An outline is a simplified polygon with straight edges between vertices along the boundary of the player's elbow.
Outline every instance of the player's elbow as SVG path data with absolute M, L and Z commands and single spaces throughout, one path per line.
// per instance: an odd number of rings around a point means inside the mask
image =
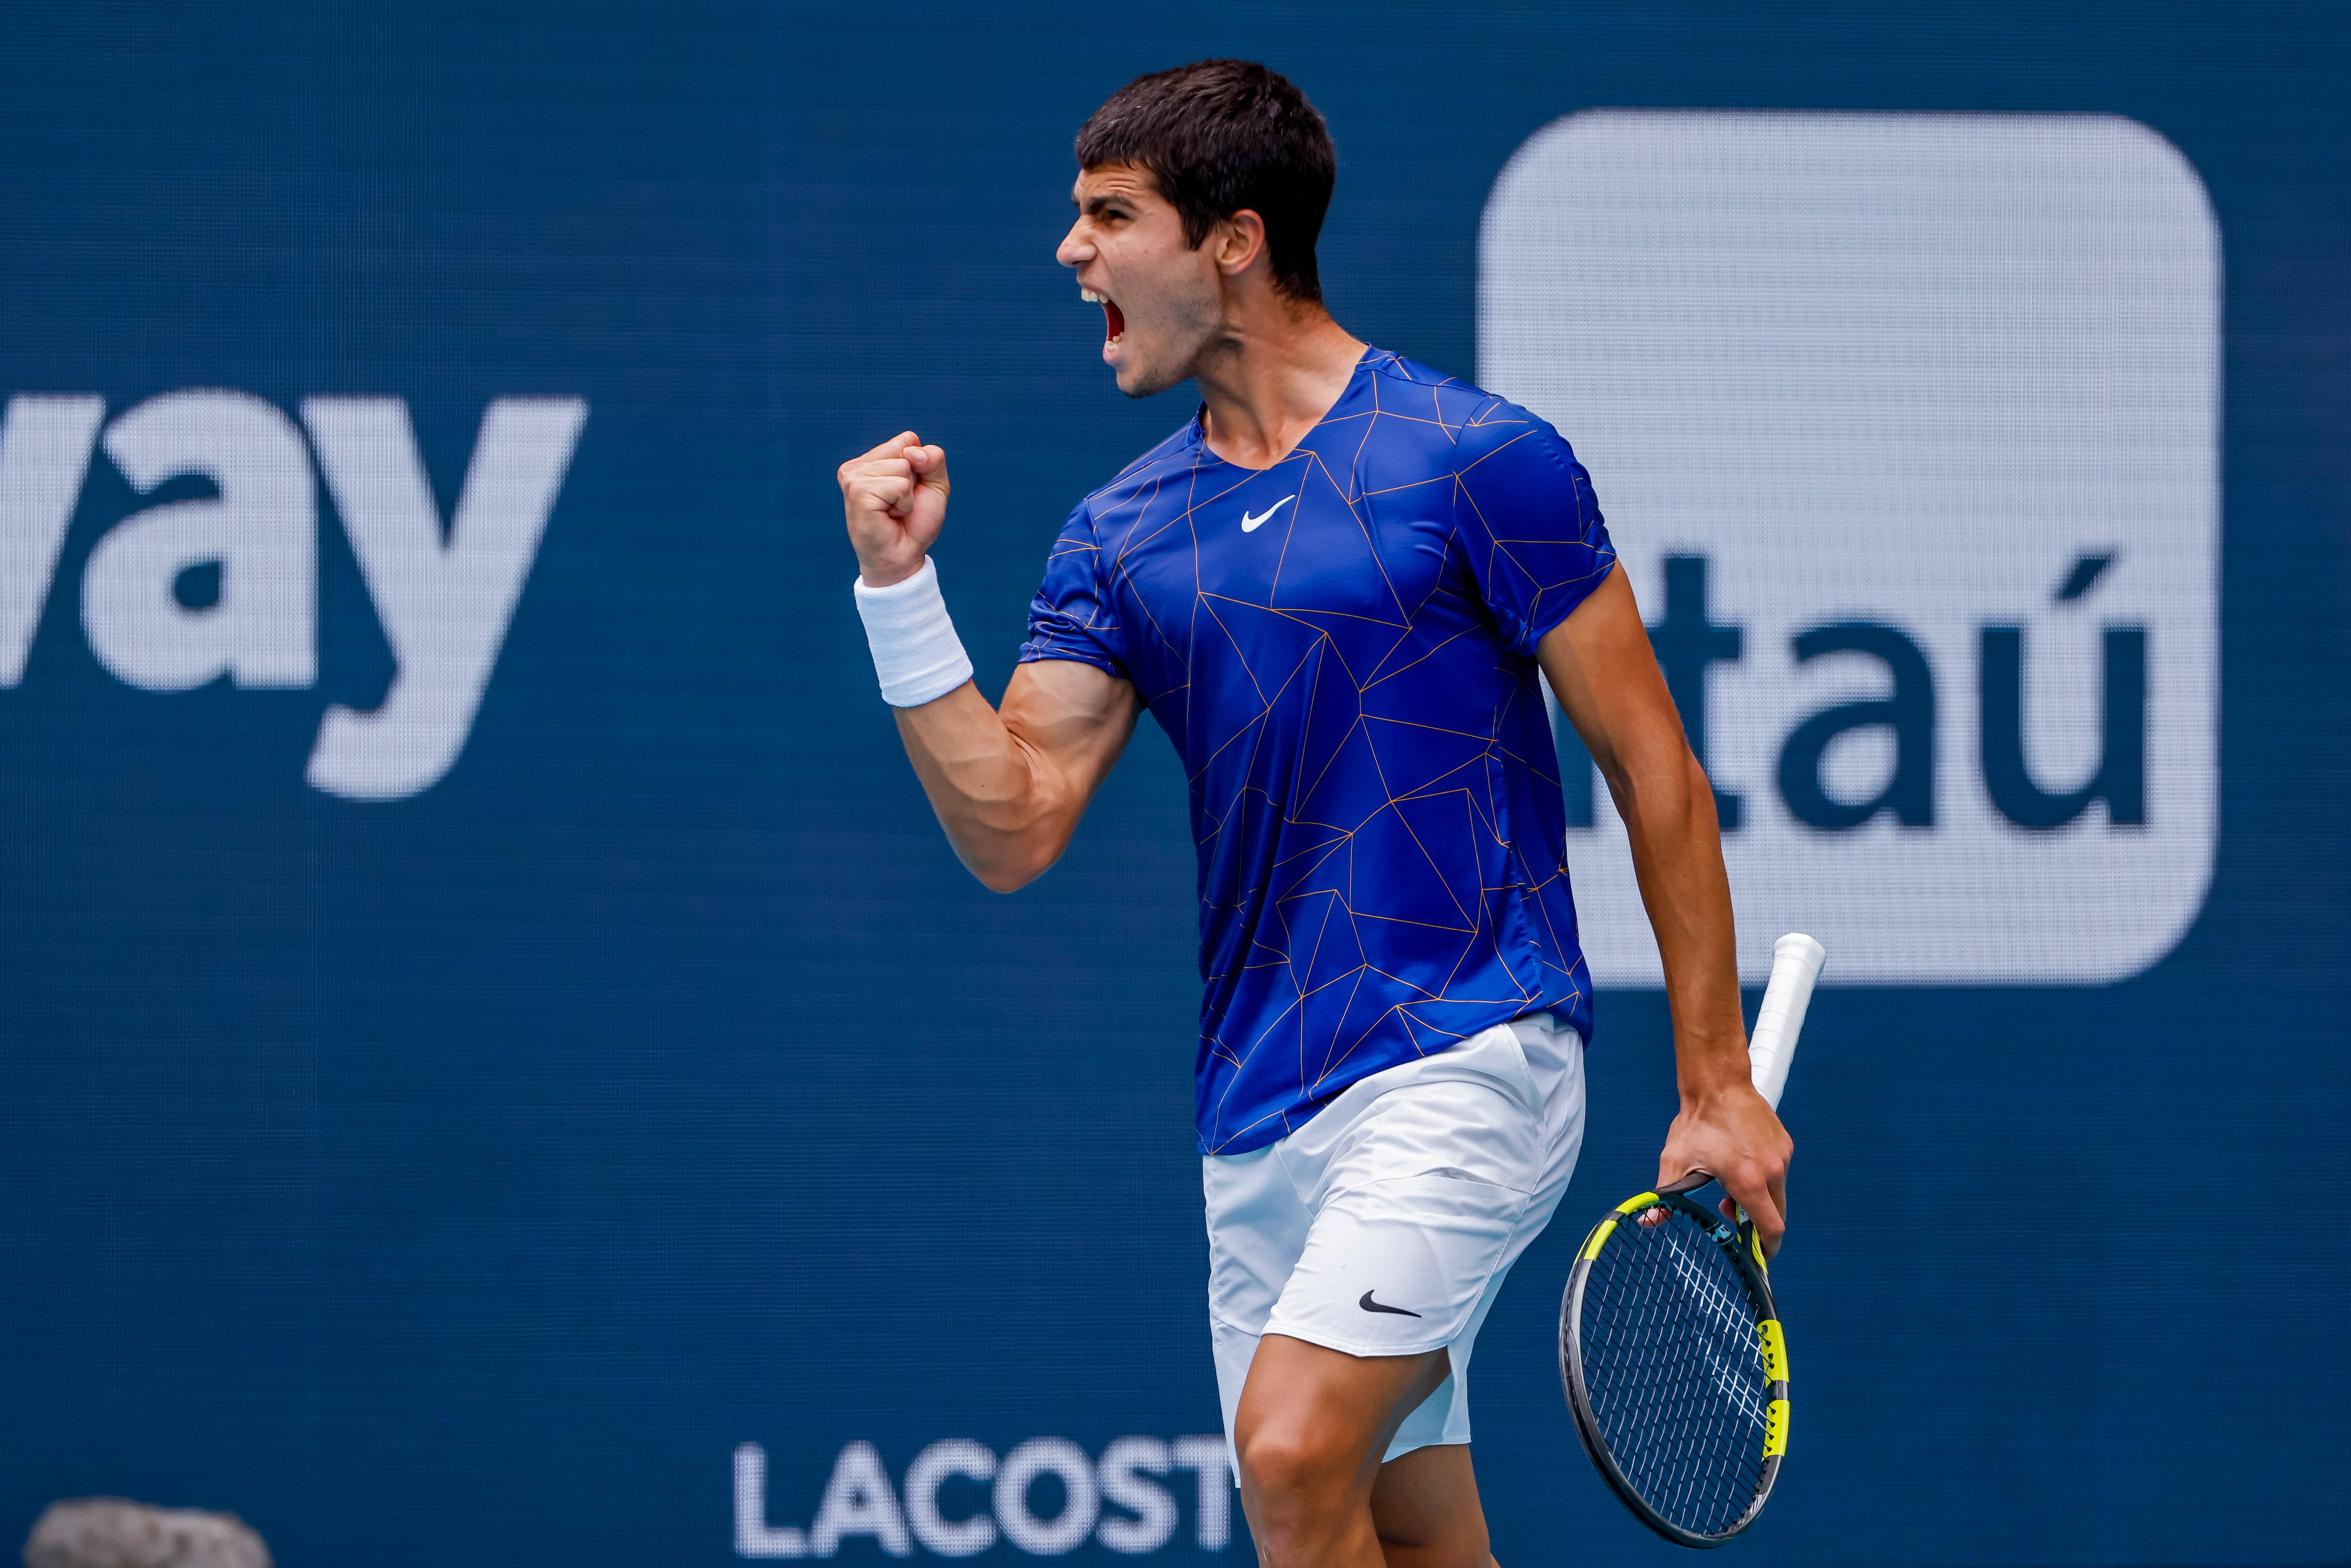
M 1031 771 L 999 790 L 968 790 L 940 813 L 960 859 L 989 890 L 1008 894 L 1036 880 L 1057 862 L 1071 839 L 1082 802 L 1072 802 L 1050 776 L 1040 778 Z
M 1033 883 L 1056 862 L 1066 845 L 1068 834 L 1052 831 L 1049 823 L 1029 822 L 1016 831 L 987 830 L 957 835 L 956 846 L 960 858 L 981 883 L 994 893 L 1009 894 Z
M 1043 864 L 1007 863 L 998 862 L 982 866 L 970 866 L 977 880 L 991 892 L 1002 894 L 1010 894 L 1028 885 L 1042 874 L 1047 866 Z

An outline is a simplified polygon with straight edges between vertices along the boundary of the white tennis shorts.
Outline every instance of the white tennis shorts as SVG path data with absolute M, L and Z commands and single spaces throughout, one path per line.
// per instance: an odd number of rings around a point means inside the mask
M 1450 1347 L 1451 1375 L 1402 1423 L 1383 1461 L 1426 1446 L 1469 1442 L 1466 1379 L 1474 1339 L 1511 1264 L 1549 1220 L 1572 1176 L 1583 1136 L 1585 1103 L 1582 1038 L 1541 1012 L 1469 1036 L 1444 1051 L 1378 1072 L 1351 1086 L 1299 1130 L 1266 1147 L 1234 1156 L 1203 1156 L 1203 1176 L 1210 1251 L 1209 1312 L 1228 1444 L 1249 1370 L 1261 1335 L 1281 1333 L 1359 1356 L 1405 1355 Z

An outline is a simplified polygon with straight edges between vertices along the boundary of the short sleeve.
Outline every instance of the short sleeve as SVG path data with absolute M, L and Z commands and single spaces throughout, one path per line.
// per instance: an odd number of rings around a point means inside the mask
M 1531 656 L 1542 637 L 1568 617 L 1604 580 L 1616 559 L 1588 472 L 1552 426 L 1525 411 L 1498 400 L 1464 426 L 1457 493 L 1461 535 L 1481 597 L 1499 626 L 1506 646 Z
M 1102 551 L 1088 505 L 1082 503 L 1069 518 L 1053 547 L 1029 612 L 1029 638 L 1019 650 L 1018 663 L 1064 660 L 1088 664 L 1121 679 L 1130 679 L 1123 631 L 1100 570 Z

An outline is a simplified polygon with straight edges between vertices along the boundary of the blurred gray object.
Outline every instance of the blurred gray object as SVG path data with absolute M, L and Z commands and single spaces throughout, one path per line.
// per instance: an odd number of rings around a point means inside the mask
M 25 1568 L 271 1568 L 271 1557 L 261 1537 L 235 1514 L 160 1508 L 120 1499 L 94 1498 L 60 1500 L 49 1505 L 36 1522 L 23 1552 Z

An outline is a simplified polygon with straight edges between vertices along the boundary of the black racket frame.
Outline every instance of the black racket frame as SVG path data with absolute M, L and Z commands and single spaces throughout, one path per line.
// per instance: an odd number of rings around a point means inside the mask
M 1579 1438 L 1596 1469 L 1631 1512 L 1662 1537 L 1686 1548 L 1710 1549 L 1722 1545 L 1754 1523 L 1774 1487 L 1782 1461 L 1780 1454 L 1763 1456 L 1758 1490 L 1742 1516 L 1722 1531 L 1708 1535 L 1688 1531 L 1663 1516 L 1631 1483 L 1601 1436 L 1583 1369 L 1581 1322 L 1583 1294 L 1599 1251 L 1587 1240 L 1579 1249 L 1562 1300 L 1559 1350 L 1562 1378 Z M 1598 1223 L 1635 1224 L 1640 1214 L 1656 1206 L 1675 1208 L 1698 1222 L 1729 1259 L 1744 1285 L 1758 1322 L 1777 1321 L 1776 1306 L 1750 1223 L 1732 1226 L 1720 1213 L 1696 1201 L 1691 1195 L 1714 1182 L 1709 1173 L 1695 1172 L 1681 1180 L 1614 1208 Z M 1784 1379 L 1771 1384 L 1770 1397 L 1785 1402 L 1788 1392 Z

